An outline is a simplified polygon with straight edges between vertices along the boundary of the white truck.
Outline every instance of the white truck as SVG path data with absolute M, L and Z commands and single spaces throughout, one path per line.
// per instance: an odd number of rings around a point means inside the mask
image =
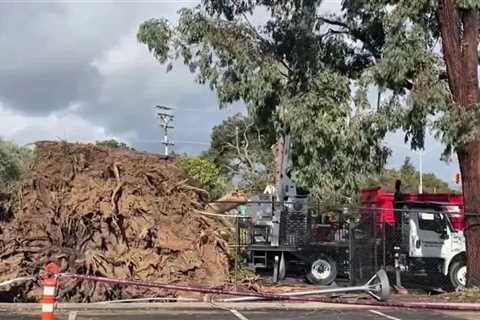
M 450 288 L 455 289 L 466 285 L 466 250 L 464 233 L 463 197 L 459 194 L 402 194 L 400 199 L 394 199 L 394 195 L 379 189 L 362 190 L 361 201 L 364 216 L 374 213 L 377 226 L 377 237 L 382 238 L 385 243 L 385 265 L 396 271 L 398 285 L 402 272 L 414 273 L 420 271 L 426 272 L 434 281 L 441 285 L 447 284 Z
M 282 138 L 274 149 L 276 176 L 276 191 L 271 201 L 258 202 L 256 207 L 251 203 L 249 217 L 238 226 L 239 238 L 245 239 L 239 244 L 247 246 L 250 265 L 256 269 L 273 269 L 273 280 L 281 280 L 285 277 L 287 268 L 300 264 L 305 266 L 304 270 L 306 279 L 313 284 L 329 285 L 339 276 L 347 277 L 354 281 L 358 272 L 369 278 L 381 268 L 394 271 L 399 285 L 401 272 L 413 273 L 417 271 L 423 271 L 433 278 L 440 280 L 449 280 L 450 287 L 457 288 L 466 285 L 465 242 L 463 231 L 463 196 L 459 194 L 438 194 L 388 193 L 379 188 L 361 190 L 359 208 L 346 219 L 342 212 L 333 223 L 314 221 L 306 196 L 297 194 L 297 188 L 288 175 L 287 165 L 290 159 L 290 137 L 287 135 Z M 352 227 L 353 216 L 360 217 L 360 228 Z M 362 219 L 367 227 L 362 235 Z M 322 214 L 318 212 L 314 215 L 318 218 Z M 359 238 L 355 230 L 360 231 Z

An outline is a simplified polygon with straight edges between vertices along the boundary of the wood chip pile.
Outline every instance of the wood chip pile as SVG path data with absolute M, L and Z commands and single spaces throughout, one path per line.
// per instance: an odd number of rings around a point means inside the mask
M 37 144 L 35 151 L 36 157 L 31 173 L 15 196 L 14 216 L 0 223 L 0 281 L 6 280 L 20 276 L 38 273 L 47 261 L 57 261 L 61 266 L 61 271 L 126 279 L 137 279 L 160 282 L 221 286 L 228 282 L 230 261 L 227 244 L 228 230 L 219 218 L 203 216 L 197 211 L 205 209 L 208 199 L 202 190 L 194 187 L 184 171 L 177 167 L 174 159 L 169 159 L 156 155 L 126 150 L 83 144 L 45 142 Z M 167 296 L 176 293 L 130 287 L 121 287 L 70 280 L 62 283 L 59 294 L 60 301 L 83 302 L 125 298 Z M 40 297 L 40 289 L 33 283 L 0 291 L 0 301 L 35 301 Z

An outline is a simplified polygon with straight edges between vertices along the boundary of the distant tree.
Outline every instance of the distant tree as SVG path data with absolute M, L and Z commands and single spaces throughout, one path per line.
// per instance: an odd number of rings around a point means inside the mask
M 207 153 L 212 160 L 218 167 L 221 175 L 230 181 L 236 180 L 238 188 L 245 192 L 254 193 L 262 192 L 268 183 L 271 183 L 272 175 L 272 154 L 271 147 L 275 141 L 275 136 L 273 130 L 269 130 L 264 128 L 260 128 L 251 117 L 240 114 L 236 114 L 213 128 L 211 138 L 211 145 Z
M 402 176 L 414 176 L 417 172 L 414 166 L 411 162 L 411 161 L 410 157 L 406 157 L 400 169 L 400 172 Z
M 379 174 L 369 178 L 365 184 L 366 187 L 382 187 L 385 191 L 394 192 L 395 181 L 399 178 L 402 182 L 402 192 L 414 193 L 418 191 L 420 173 L 415 168 L 412 164 L 410 158 L 406 157 L 403 164 L 399 170 L 391 169 L 385 169 Z M 432 173 L 423 174 L 423 191 L 430 193 L 455 192 L 449 188 L 448 183 L 438 178 Z
M 13 143 L 0 138 L 0 191 L 6 192 L 11 191 L 22 178 L 24 174 L 28 173 L 28 168 L 33 158 L 33 154 L 31 150 L 27 148 L 18 146 Z
M 135 150 L 134 148 L 127 145 L 126 143 L 120 142 L 114 139 L 108 139 L 110 140 L 106 140 L 96 141 L 96 145 L 100 146 L 104 146 L 112 148 L 118 148 L 130 150 Z

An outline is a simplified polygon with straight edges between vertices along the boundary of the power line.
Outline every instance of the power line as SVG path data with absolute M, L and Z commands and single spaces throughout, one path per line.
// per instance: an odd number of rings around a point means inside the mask
M 183 144 L 200 145 L 205 145 L 209 146 L 210 144 L 210 142 L 195 141 L 181 140 L 177 140 L 176 143 Z
M 129 142 L 133 143 L 137 143 L 156 144 L 163 144 L 165 140 L 157 139 L 135 139 L 133 140 L 129 140 Z M 175 140 L 175 145 L 181 144 L 200 145 L 204 145 L 209 146 L 210 142 L 205 141 L 185 140 Z

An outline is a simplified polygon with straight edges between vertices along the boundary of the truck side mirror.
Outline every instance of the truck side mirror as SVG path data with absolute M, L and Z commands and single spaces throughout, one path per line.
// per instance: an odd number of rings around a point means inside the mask
M 449 236 L 447 231 L 448 227 L 447 222 L 445 218 L 439 215 L 437 216 L 436 216 L 438 220 L 438 229 L 439 230 L 435 231 L 441 235 L 440 238 L 444 240 L 449 239 Z
M 447 230 L 448 227 L 446 222 L 443 218 L 439 224 L 440 229 L 438 233 L 440 233 L 440 238 L 444 240 L 449 239 L 449 236 Z
M 449 236 L 447 232 L 446 231 L 445 229 L 441 234 L 440 237 L 442 240 L 446 240 L 449 239 Z

